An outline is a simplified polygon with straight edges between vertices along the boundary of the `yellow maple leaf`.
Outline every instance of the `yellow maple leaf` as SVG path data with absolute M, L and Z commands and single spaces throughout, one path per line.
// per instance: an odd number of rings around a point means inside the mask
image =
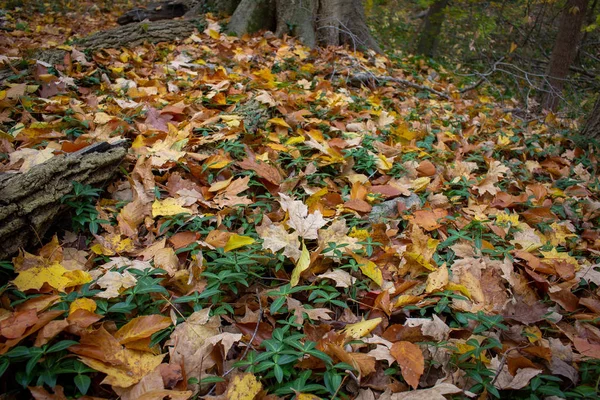
M 72 302 L 69 307 L 69 315 L 73 314 L 77 310 L 81 309 L 89 311 L 93 313 L 96 309 L 97 305 L 95 301 L 89 298 L 79 298 Z
M 252 400 L 262 391 L 262 385 L 252 373 L 246 373 L 234 376 L 228 386 L 226 397 L 229 400 Z
M 579 264 L 577 260 L 566 252 L 558 252 L 554 246 L 551 251 L 547 252 L 541 251 L 540 252 L 544 257 L 541 262 L 549 263 L 553 263 L 554 260 L 563 260 L 568 263 L 573 265 L 577 268 L 579 268 Z
M 46 283 L 53 288 L 58 290 L 64 292 L 65 288 L 87 283 L 92 281 L 92 277 L 87 272 L 81 271 L 70 271 L 66 269 L 58 262 L 54 262 L 49 266 L 36 266 L 20 272 L 18 276 L 11 282 L 21 291 L 33 289 L 39 290 Z
M 152 206 L 152 217 L 163 216 L 171 216 L 184 213 L 187 214 L 191 214 L 190 210 L 182 206 L 183 202 L 179 199 L 172 198 L 168 198 L 164 200 L 155 200 Z

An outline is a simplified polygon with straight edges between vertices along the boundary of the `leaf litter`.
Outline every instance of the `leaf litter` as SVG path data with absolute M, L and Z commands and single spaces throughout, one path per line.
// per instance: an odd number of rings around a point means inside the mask
M 27 360 L 28 349 L 61 344 L 59 351 L 93 377 L 63 389 L 64 377 L 39 374 L 53 359 L 39 357 L 28 362 L 25 385 L 36 399 L 91 395 L 103 398 L 185 399 L 197 394 L 205 398 L 330 398 L 341 393 L 356 399 L 444 398 L 451 395 L 522 394 L 554 373 L 572 380 L 581 394 L 589 384 L 578 370 L 594 368 L 600 358 L 599 209 L 596 156 L 556 132 L 577 129 L 576 122 L 549 114 L 545 120 L 521 121 L 484 94 L 459 95 L 452 74 L 438 69 L 439 80 L 427 80 L 434 68 L 411 59 L 358 53 L 341 48 L 310 50 L 292 38 L 278 38 L 269 33 L 235 38 L 220 32 L 217 24 L 182 41 L 84 53 L 75 46 L 63 46 L 59 20 L 29 20 L 59 34 L 52 45 L 66 51 L 63 63 L 53 67 L 29 58 L 26 69 L 0 89 L 2 171 L 20 173 L 56 155 L 71 152 L 97 142 L 127 138 L 132 144 L 121 177 L 112 182 L 95 207 L 103 219 L 99 233 L 80 243 L 72 232 L 61 232 L 33 254 L 25 252 L 14 258 L 10 285 L 3 288 L 0 315 L 0 352 L 3 363 Z M 416 80 L 452 95 L 447 101 L 386 82 L 373 88 L 353 84 L 349 76 L 362 73 Z M 2 45 L 21 43 L 40 48 L 38 35 L 28 32 L 3 39 Z M 23 56 L 18 45 L 6 55 Z M 374 209 L 392 200 L 384 214 Z M 404 202 L 412 194 L 419 202 Z

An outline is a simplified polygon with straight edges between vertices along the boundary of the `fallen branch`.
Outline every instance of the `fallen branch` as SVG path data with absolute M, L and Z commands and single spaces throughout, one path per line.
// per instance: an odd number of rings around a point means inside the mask
M 459 90 L 459 93 L 463 94 L 464 93 L 475 89 L 480 86 L 483 82 L 487 81 L 487 77 L 493 74 L 497 69 L 498 64 L 502 62 L 503 61 L 505 57 L 501 57 L 500 59 L 495 62 L 490 70 L 489 70 L 485 73 L 477 73 L 477 75 L 481 77 L 478 81 L 473 84 Z
M 155 44 L 161 42 L 168 42 L 189 37 L 198 28 L 204 29 L 205 21 L 202 17 L 177 20 L 164 20 L 149 22 L 132 23 L 125 26 L 121 26 L 92 34 L 75 42 L 74 45 L 82 50 L 86 49 L 94 51 L 111 48 L 131 47 L 147 43 Z M 65 50 L 55 49 L 41 51 L 33 58 L 52 64 L 57 64 L 62 62 L 65 54 Z
M 369 73 L 359 73 L 351 76 L 350 78 L 350 82 L 364 84 L 368 86 L 373 86 L 377 83 L 386 82 L 392 82 L 419 90 L 427 91 L 447 100 L 450 100 L 450 96 L 446 93 L 437 90 L 430 87 L 412 82 L 404 79 L 387 76 L 377 76 L 373 74 Z

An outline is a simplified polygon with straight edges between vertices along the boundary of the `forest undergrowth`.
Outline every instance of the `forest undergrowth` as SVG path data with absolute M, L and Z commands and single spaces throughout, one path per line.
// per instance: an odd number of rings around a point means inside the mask
M 594 144 L 576 137 L 579 122 L 554 115 L 514 115 L 484 87 L 460 94 L 463 80 L 419 57 L 356 53 L 346 48 L 309 49 L 291 37 L 278 38 L 268 32 L 240 38 L 226 35 L 218 21 L 208 16 L 204 29 L 178 42 L 84 53 L 66 39 L 110 26 L 124 5 L 115 0 L 112 12 L 96 11 L 91 1 L 87 12 L 3 10 L 0 60 L 12 69 L 0 88 L 0 171 L 23 174 L 57 155 L 74 152 L 91 144 L 127 139 L 131 146 L 115 180 L 104 191 L 75 182 L 73 193 L 62 200 L 68 216 L 52 236 L 40 238 L 40 246 L 1 262 L 0 349 L 1 398 L 64 399 L 68 398 L 175 399 L 296 399 L 598 398 L 600 379 L 600 253 L 598 164 Z M 65 51 L 62 63 L 53 65 L 34 59 L 42 48 L 58 48 Z

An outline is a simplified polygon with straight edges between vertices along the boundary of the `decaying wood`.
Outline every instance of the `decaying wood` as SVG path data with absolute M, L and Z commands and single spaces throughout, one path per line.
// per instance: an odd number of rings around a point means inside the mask
M 165 1 L 157 3 L 149 3 L 146 7 L 129 10 L 118 18 L 117 23 L 123 25 L 135 22 L 140 22 L 145 20 L 154 21 L 181 17 L 188 13 L 192 7 L 189 1 L 180 0 L 182 1 L 175 0 L 173 1 Z
M 104 31 L 100 31 L 78 41 L 74 44 L 78 49 L 82 50 L 86 49 L 94 51 L 112 48 L 130 47 L 146 43 L 150 43 L 154 44 L 162 42 L 168 42 L 189 37 L 196 29 L 203 30 L 205 25 L 205 20 L 200 17 L 191 19 L 175 20 L 164 20 L 160 21 L 135 23 L 110 29 Z M 63 62 L 65 51 L 58 49 L 40 51 L 34 58 L 38 60 L 52 64 L 58 64 Z
M 72 191 L 72 182 L 76 182 L 97 187 L 102 187 L 109 183 L 127 152 L 125 140 L 115 144 L 100 143 L 89 146 L 75 153 L 55 156 L 43 164 L 35 166 L 25 173 L 0 173 L 0 259 L 6 259 L 19 250 L 41 245 L 43 236 L 57 219 L 65 208 L 61 203 L 61 198 Z

